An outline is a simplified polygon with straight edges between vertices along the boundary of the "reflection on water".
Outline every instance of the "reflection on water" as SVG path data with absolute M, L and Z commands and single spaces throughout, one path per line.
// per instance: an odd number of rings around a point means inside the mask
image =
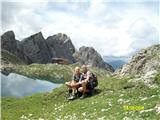
M 62 84 L 57 84 L 53 83 L 43 80 L 33 79 L 20 75 L 13 73 L 11 73 L 7 76 L 4 75 L 0 73 L 1 77 L 1 94 L 2 98 L 4 96 L 9 96 L 20 97 L 30 95 L 36 93 L 50 92 L 51 91 L 55 88 L 59 87 Z

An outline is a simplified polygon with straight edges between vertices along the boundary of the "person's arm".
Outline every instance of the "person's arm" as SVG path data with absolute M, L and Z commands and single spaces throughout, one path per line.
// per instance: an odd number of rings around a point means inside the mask
M 83 74 L 81 74 L 79 81 L 77 84 L 81 84 L 81 83 L 83 79 Z
M 75 79 L 75 75 L 73 75 L 72 78 L 71 82 L 73 83 Z
M 87 79 L 86 77 L 85 82 L 89 82 L 90 78 L 92 75 L 92 74 L 89 70 L 87 73 Z
M 83 81 L 88 82 L 90 77 L 88 74 L 87 77 L 87 78 Z

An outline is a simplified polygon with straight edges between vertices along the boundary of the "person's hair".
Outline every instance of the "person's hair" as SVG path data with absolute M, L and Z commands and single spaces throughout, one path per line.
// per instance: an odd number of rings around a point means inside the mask
M 76 70 L 78 70 L 80 71 L 80 67 L 76 66 L 78 67 L 75 67 L 74 72 L 75 74 Z
M 88 68 L 88 66 L 84 64 L 83 66 L 82 64 L 82 68 Z

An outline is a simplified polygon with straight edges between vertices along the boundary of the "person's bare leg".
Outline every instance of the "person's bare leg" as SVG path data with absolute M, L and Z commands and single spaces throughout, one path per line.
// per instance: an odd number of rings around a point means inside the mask
M 78 91 L 82 93 L 83 93 L 83 87 L 79 87 L 81 88 L 78 88 Z
M 66 82 L 65 85 L 69 88 L 71 88 L 71 82 Z
M 86 97 L 86 94 L 85 94 L 87 90 L 86 87 L 87 83 L 88 82 L 84 81 L 81 83 L 82 87 L 78 89 L 78 90 L 82 92 L 82 96 L 79 98 L 82 99 Z
M 84 95 L 86 91 L 86 87 L 87 83 L 86 81 L 83 81 L 81 85 L 82 85 L 83 89 L 83 93 Z
M 76 89 L 76 85 L 75 87 L 76 83 L 75 81 L 72 81 L 71 85 L 72 89 L 72 93 L 73 95 L 77 92 Z
M 70 82 L 66 82 L 65 84 L 68 88 L 68 89 L 69 95 L 68 93 L 69 97 L 72 93 L 71 80 Z

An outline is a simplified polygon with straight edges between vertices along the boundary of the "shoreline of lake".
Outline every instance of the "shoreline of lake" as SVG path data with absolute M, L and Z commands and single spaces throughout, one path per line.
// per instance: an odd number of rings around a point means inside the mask
M 1 73 L 0 72 L 1 76 L 1 97 L 21 97 L 28 96 L 38 93 L 52 92 L 53 90 L 54 89 L 61 86 L 63 84 L 61 83 L 56 83 L 49 81 L 38 79 L 34 79 L 21 75 L 15 73 L 11 73 L 7 76 Z

